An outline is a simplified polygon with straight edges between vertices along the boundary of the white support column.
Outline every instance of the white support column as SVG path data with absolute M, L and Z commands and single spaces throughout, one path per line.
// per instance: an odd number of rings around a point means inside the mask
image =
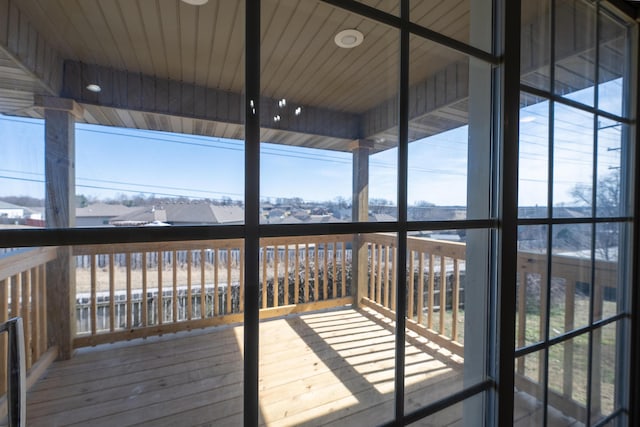
M 367 222 L 369 217 L 368 212 L 369 154 L 373 145 L 372 142 L 364 140 L 354 141 L 352 146 L 353 158 L 353 168 L 352 221 L 357 222 Z M 356 305 L 359 306 L 361 298 L 367 295 L 368 277 L 368 253 L 367 246 L 361 235 L 357 235 L 354 239 L 352 267 L 352 290 Z
M 45 205 L 46 228 L 69 228 L 75 226 L 75 120 L 82 116 L 82 108 L 72 100 L 49 97 L 37 97 L 36 106 L 44 108 L 45 122 L 45 186 L 46 190 Z M 47 265 L 47 329 L 49 345 L 57 345 L 60 359 L 70 359 L 73 352 L 72 340 L 75 335 L 75 266 L 71 247 L 59 247 L 58 257 Z

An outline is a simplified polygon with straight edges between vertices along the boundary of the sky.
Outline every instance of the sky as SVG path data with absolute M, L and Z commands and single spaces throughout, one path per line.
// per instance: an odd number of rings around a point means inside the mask
M 242 200 L 244 188 L 244 154 L 242 141 L 151 131 L 78 124 L 76 128 L 76 163 L 77 193 L 100 199 L 112 199 L 121 196 L 149 195 Z M 325 201 L 340 198 L 351 200 L 352 154 L 263 143 L 261 147 L 261 197 L 267 199 L 299 197 L 306 201 Z M 468 126 L 464 126 L 409 144 L 408 196 L 410 205 L 423 201 L 446 206 L 466 206 Z M 44 121 L 0 116 L 0 196 L 26 195 L 44 198 Z M 555 112 L 554 187 L 554 205 L 573 203 L 572 189 L 579 185 L 590 185 L 593 161 L 593 115 L 557 104 Z M 522 108 L 520 127 L 520 206 L 546 206 L 548 173 L 548 101 Z M 386 199 L 395 204 L 397 200 L 397 149 L 371 155 L 369 198 Z M 598 125 L 598 175 L 609 173 L 620 166 L 620 125 L 607 119 L 600 119 Z M 620 81 L 600 85 L 601 107 L 615 113 L 619 112 L 622 98 Z M 586 103 L 593 99 L 593 88 L 569 94 L 572 99 Z

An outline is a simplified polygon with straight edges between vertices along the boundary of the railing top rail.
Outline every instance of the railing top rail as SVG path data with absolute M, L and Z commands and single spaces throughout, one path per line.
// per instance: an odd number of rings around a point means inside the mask
M 109 244 L 79 245 L 74 246 L 73 251 L 74 255 L 90 255 L 97 254 L 120 253 L 158 252 L 162 251 L 185 250 L 214 249 L 235 249 L 244 247 L 244 239 L 212 239 L 210 240 L 188 241 L 176 241 L 159 243 L 155 242 L 151 243 Z M 347 242 L 352 240 L 351 235 L 322 235 L 318 236 L 305 236 L 275 237 L 261 238 L 261 246 L 279 246 L 312 243 L 316 244 L 320 243 Z
M 128 253 L 151 252 L 181 250 L 218 249 L 234 249 L 243 247 L 244 243 L 243 239 L 216 239 L 212 240 L 184 241 L 158 242 L 148 242 L 120 244 L 77 245 L 73 247 L 73 255 L 86 255 L 116 253 Z
M 43 247 L 39 248 L 26 248 L 7 253 L 1 256 L 0 257 L 0 280 L 6 279 L 17 274 L 46 263 L 56 258 L 57 256 L 57 247 Z
M 464 260 L 466 255 L 466 245 L 465 243 L 434 239 L 425 237 L 409 236 L 407 242 L 409 250 L 415 251 Z M 389 233 L 373 233 L 363 235 L 366 242 L 385 245 L 393 247 L 397 246 L 395 234 Z

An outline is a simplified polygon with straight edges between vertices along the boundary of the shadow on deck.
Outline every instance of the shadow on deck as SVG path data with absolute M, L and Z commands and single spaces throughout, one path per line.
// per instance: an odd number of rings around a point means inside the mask
M 104 426 L 141 424 L 157 426 L 224 425 L 242 425 L 243 393 L 243 326 L 239 325 L 212 328 L 79 350 L 72 360 L 54 363 L 28 394 L 27 421 L 30 426 L 80 425 Z M 375 425 L 391 420 L 394 412 L 394 326 L 390 320 L 370 310 L 346 308 L 265 321 L 260 324 L 260 424 L 269 426 L 304 425 Z M 409 332 L 406 343 L 405 408 L 411 411 L 462 389 L 462 359 Z M 419 424 L 443 426 L 461 424 L 462 405 L 458 404 L 423 421 Z M 538 407 L 520 404 L 518 418 L 524 422 Z

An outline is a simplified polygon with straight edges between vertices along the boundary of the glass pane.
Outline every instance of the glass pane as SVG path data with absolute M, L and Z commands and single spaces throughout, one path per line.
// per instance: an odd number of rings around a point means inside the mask
M 520 226 L 518 233 L 518 244 L 519 248 L 517 262 L 518 269 L 516 333 L 516 347 L 520 348 L 544 340 L 546 333 L 546 319 L 548 277 L 547 242 L 547 225 L 534 225 L 532 226 Z
M 397 103 L 399 56 L 399 30 L 381 24 L 320 1 L 291 2 L 268 0 L 262 3 L 261 82 L 261 140 L 260 195 L 263 202 L 263 223 L 280 223 L 363 221 L 394 221 L 397 217 L 397 151 Z M 356 218 L 352 218 L 352 205 L 359 207 Z M 354 185 L 358 200 L 353 201 Z M 353 33 L 344 34 L 343 29 Z
M 515 363 L 516 369 L 514 381 L 515 381 L 514 410 L 514 426 L 525 427 L 542 426 L 544 418 L 543 410 L 544 388 L 544 351 L 539 351 L 515 359 Z
M 555 93 L 567 98 L 592 106 L 594 105 L 595 68 L 596 50 L 596 21 L 595 4 L 586 1 L 558 0 L 556 4 L 555 17 L 556 36 L 555 41 Z
M 596 215 L 600 217 L 615 217 L 623 215 L 624 209 L 621 203 L 621 183 L 620 178 L 622 164 L 623 124 L 599 116 L 597 137 L 598 139 L 597 177 L 596 198 Z
M 485 24 L 492 21 L 493 9 L 493 2 L 486 0 L 477 1 L 465 0 L 454 2 L 443 0 L 410 0 L 410 18 L 412 22 L 451 38 L 484 50 L 491 53 L 491 26 Z
M 409 132 L 408 214 L 409 220 L 449 220 L 488 217 L 491 199 L 489 190 L 491 173 L 490 143 L 491 139 L 490 116 L 491 92 L 483 90 L 490 87 L 491 69 L 486 65 L 416 36 L 411 36 Z M 468 188 L 468 182 L 472 182 L 473 186 Z
M 592 413 L 592 423 L 596 422 L 610 414 L 619 407 L 615 400 L 619 400 L 616 382 L 622 380 L 620 371 L 619 354 L 618 348 L 619 344 L 619 337 L 624 337 L 619 330 L 622 322 L 615 322 L 594 330 L 593 337 L 591 405 Z
M 410 220 L 462 219 L 466 216 L 468 140 L 469 136 L 468 117 L 468 102 L 466 95 L 456 88 L 466 88 L 468 83 L 469 63 L 467 57 L 416 36 L 410 38 L 411 48 L 410 77 L 411 86 L 410 99 L 408 194 L 409 211 L 408 216 Z
M 489 230 L 451 230 L 434 232 L 425 231 L 413 233 L 407 239 L 408 251 L 407 325 L 406 338 L 405 385 L 408 390 L 416 391 L 421 390 L 420 404 L 425 405 L 446 395 L 451 394 L 486 378 L 487 357 L 482 355 L 489 355 L 487 322 L 490 312 L 486 255 L 489 251 Z M 417 397 L 407 393 L 405 405 L 415 405 Z M 464 304 L 470 300 L 475 304 Z
M 587 390 L 587 385 L 589 373 L 588 364 L 589 353 L 588 344 L 588 334 L 584 334 L 553 346 L 549 348 L 548 397 L 549 401 L 547 419 L 549 424 L 566 426 L 571 425 L 576 421 L 585 422 L 584 406 L 586 408 Z
M 463 401 L 452 405 L 447 408 L 408 425 L 417 427 L 420 426 L 428 427 L 437 426 L 456 426 L 473 425 L 479 427 L 485 425 L 485 417 L 487 401 L 486 393 L 483 392 L 475 395 Z M 418 409 L 411 406 L 407 411 Z
M 553 225 L 553 250 L 551 271 L 550 314 L 550 336 L 556 336 L 561 334 L 589 324 L 589 304 L 591 292 L 591 255 L 591 224 Z
M 263 315 L 314 310 L 309 314 L 281 318 L 260 324 L 260 411 L 264 424 L 325 425 L 334 422 L 347 425 L 370 425 L 392 419 L 395 379 L 395 331 L 390 314 L 395 308 L 395 284 L 397 245 L 395 235 L 372 233 L 353 245 L 350 240 L 346 247 L 326 236 L 262 239 L 262 277 L 260 302 Z M 366 300 L 358 310 L 351 305 L 355 298 Z M 371 294 L 367 288 L 371 282 L 377 287 Z M 351 265 L 365 267 L 353 272 Z
M 550 0 L 523 0 L 521 3 L 522 10 L 521 29 L 521 83 L 544 90 L 549 90 L 550 86 L 550 47 L 551 31 Z
M 580 217 L 591 216 L 593 179 L 593 115 L 579 110 L 555 103 L 554 137 L 553 212 L 553 217 Z
M 548 195 L 549 139 L 549 101 L 522 92 L 521 97 L 519 147 L 519 218 L 538 218 L 547 216 Z
M 11 228 L 44 227 L 44 199 L 45 195 L 44 176 L 44 122 L 40 120 L 11 117 L 0 115 L 0 137 L 3 147 L 0 159 L 0 228 Z
M 628 302 L 623 284 L 626 282 L 624 278 L 625 269 L 619 258 L 619 252 L 622 248 L 620 238 L 628 232 L 628 225 L 624 223 L 598 223 L 596 227 L 596 244 L 595 251 L 596 261 L 594 299 L 594 321 L 610 317 L 626 309 Z
M 629 62 L 624 56 L 629 55 L 630 33 L 627 25 L 604 9 L 600 9 L 600 13 L 598 17 L 600 26 L 599 59 L 598 108 L 614 114 L 628 116 L 625 106 L 629 101 L 625 98 L 629 85 Z
M 76 132 L 77 139 L 76 156 L 78 207 L 76 214 L 76 226 L 156 226 L 240 224 L 244 222 L 243 196 L 244 192 L 244 143 L 239 139 L 214 138 L 210 137 L 163 132 L 117 128 L 78 124 Z M 140 162 L 149 153 L 154 153 L 153 162 Z M 235 138 L 242 138 L 242 127 L 238 127 Z

